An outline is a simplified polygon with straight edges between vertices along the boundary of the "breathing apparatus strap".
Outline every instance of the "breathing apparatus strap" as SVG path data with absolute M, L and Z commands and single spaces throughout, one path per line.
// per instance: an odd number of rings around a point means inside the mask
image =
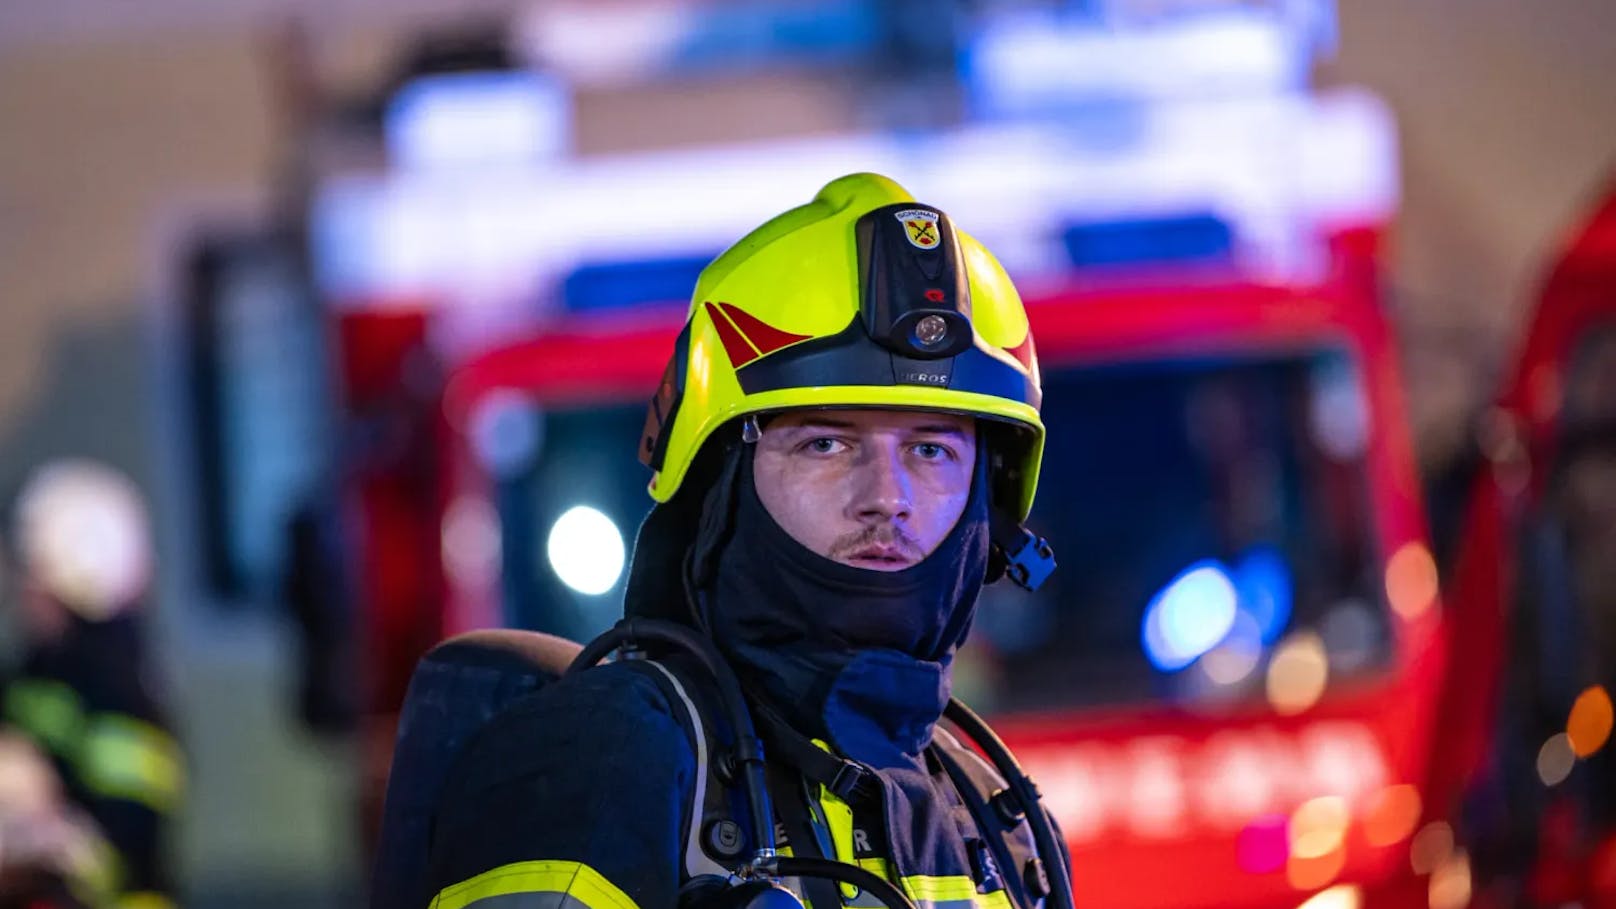
M 1056 568 L 1056 562 L 1051 545 L 1043 538 L 1036 535 L 1000 508 L 989 507 L 989 529 L 992 546 L 992 565 L 1012 582 L 1029 591 L 1036 591 Z M 990 580 L 996 573 L 990 569 Z
M 805 802 L 806 794 L 800 777 L 777 763 L 768 768 L 769 783 L 774 792 L 774 804 L 791 850 L 793 857 L 836 859 L 834 853 L 827 854 L 816 832 Z M 808 877 L 799 879 L 803 892 L 813 909 L 838 909 L 842 904 L 836 882 L 828 878 Z
M 856 762 L 840 758 L 814 745 L 812 741 L 794 730 L 766 704 L 752 702 L 754 719 L 772 757 L 780 758 L 813 783 L 821 785 L 848 804 L 877 797 L 881 786 L 872 770 Z

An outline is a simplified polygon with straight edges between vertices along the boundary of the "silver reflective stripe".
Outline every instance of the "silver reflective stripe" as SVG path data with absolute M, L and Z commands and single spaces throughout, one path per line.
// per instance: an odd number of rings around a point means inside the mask
M 601 909 L 601 907 L 591 907 L 586 903 L 566 893 L 549 891 L 545 892 L 511 893 L 492 896 L 476 900 L 466 905 L 466 909 Z
M 683 703 L 691 722 L 696 751 L 697 761 L 693 807 L 688 831 L 685 864 L 686 874 L 691 877 L 707 874 L 715 874 L 727 877 L 731 872 L 711 859 L 700 846 L 702 820 L 705 810 L 706 785 L 709 775 L 709 756 L 707 751 L 705 732 L 701 717 L 683 686 L 675 675 L 659 663 L 653 661 L 648 663 L 666 676 Z

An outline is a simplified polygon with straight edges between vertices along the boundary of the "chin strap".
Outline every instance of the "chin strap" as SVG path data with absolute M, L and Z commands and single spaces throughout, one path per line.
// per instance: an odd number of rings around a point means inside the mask
M 990 508 L 989 520 L 991 545 L 990 564 L 988 576 L 990 581 L 1002 576 L 1028 591 L 1037 590 L 1055 569 L 1056 562 L 1052 548 L 1046 540 L 1033 533 L 1001 509 Z

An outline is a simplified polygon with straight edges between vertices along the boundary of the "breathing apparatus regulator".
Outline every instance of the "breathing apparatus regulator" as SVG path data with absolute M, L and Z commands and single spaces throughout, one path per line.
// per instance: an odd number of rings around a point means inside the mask
M 1029 590 L 1037 588 L 1056 566 L 1050 546 L 1023 526 L 1033 500 L 1044 443 L 1039 372 L 1027 315 L 1012 283 L 992 254 L 936 209 L 916 203 L 900 185 L 876 174 L 854 174 L 825 185 L 813 201 L 770 220 L 727 250 L 701 273 L 686 323 L 647 414 L 640 457 L 654 472 L 649 491 L 659 504 L 674 499 L 702 449 L 721 427 L 740 424 L 742 441 L 756 441 L 758 416 L 795 408 L 872 408 L 947 412 L 976 418 L 988 463 L 990 552 L 989 581 L 1002 576 Z M 899 887 L 853 864 L 778 854 L 762 741 L 736 675 L 707 635 L 676 622 L 633 616 L 584 647 L 567 672 L 582 671 L 616 651 L 624 658 L 644 657 L 650 649 L 687 651 L 717 682 L 720 704 L 736 737 L 726 761 L 745 794 L 755 841 L 751 857 L 735 867 L 722 892 L 704 895 L 702 905 L 799 909 L 802 903 L 779 882 L 782 877 L 827 878 L 860 888 L 894 909 L 915 909 Z M 995 734 L 958 700 L 949 702 L 945 715 L 984 752 L 1009 785 L 995 800 L 999 812 L 1028 822 L 1050 878 L 1051 909 L 1071 909 L 1071 893 L 1057 836 L 1033 785 Z

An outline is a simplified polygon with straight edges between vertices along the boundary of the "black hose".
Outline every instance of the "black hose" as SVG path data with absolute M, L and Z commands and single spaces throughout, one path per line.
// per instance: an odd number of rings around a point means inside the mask
M 1053 825 L 1040 801 L 1036 786 L 1024 772 L 1005 744 L 977 714 L 959 700 L 950 698 L 944 715 L 982 749 L 1000 774 L 1004 776 L 1011 792 L 1025 809 L 1039 855 L 1043 856 L 1051 887 L 1051 909 L 1074 909 L 1070 877 L 1064 856 L 1066 852 L 1057 841 Z
M 773 854 L 776 849 L 773 809 L 765 782 L 763 750 L 736 676 L 709 639 L 687 627 L 671 621 L 633 617 L 624 619 L 585 646 L 565 672 L 569 674 L 590 668 L 619 647 L 635 647 L 646 641 L 656 641 L 674 645 L 694 655 L 716 680 L 721 702 L 736 734 L 735 763 L 745 783 L 759 854 Z
M 782 877 L 813 877 L 826 878 L 855 886 L 869 893 L 891 909 L 917 909 L 916 905 L 896 885 L 857 865 L 826 859 L 803 857 L 779 857 L 766 868 Z

